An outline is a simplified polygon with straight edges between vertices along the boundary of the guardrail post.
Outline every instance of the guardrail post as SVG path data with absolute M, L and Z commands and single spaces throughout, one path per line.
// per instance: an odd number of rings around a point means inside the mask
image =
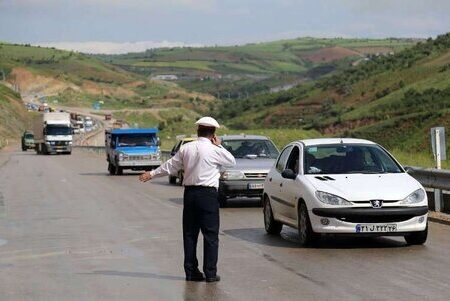
M 441 212 L 443 208 L 442 209 L 443 201 L 443 197 L 442 190 L 440 189 L 434 189 L 434 195 L 435 211 L 437 212 Z
M 435 138 L 434 136 L 435 149 L 436 169 L 440 170 L 441 168 L 441 162 L 442 158 L 441 149 L 441 143 L 445 144 L 445 141 L 441 141 L 441 128 L 434 128 L 434 132 Z M 443 199 L 442 190 L 440 189 L 435 188 L 434 193 L 435 211 L 437 212 L 441 212 L 443 208 Z M 445 157 L 445 151 L 443 156 Z

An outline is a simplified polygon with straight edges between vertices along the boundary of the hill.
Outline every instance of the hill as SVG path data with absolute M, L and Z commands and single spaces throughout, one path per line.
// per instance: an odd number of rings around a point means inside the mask
M 236 128 L 287 127 L 294 128 L 315 129 L 328 136 L 346 136 L 366 138 L 376 141 L 390 148 L 410 152 L 422 152 L 429 149 L 429 127 L 440 125 L 450 128 L 450 33 L 417 44 L 393 55 L 373 58 L 358 65 L 324 78 L 298 86 L 288 91 L 257 96 L 247 101 L 224 101 L 218 111 L 223 120 L 227 120 L 229 126 Z
M 16 88 L 27 101 L 37 100 L 42 97 L 46 97 L 45 101 L 59 103 L 70 106 L 84 106 L 90 107 L 95 102 L 100 101 L 104 102 L 104 108 L 113 108 L 117 109 L 129 107 L 147 108 L 153 106 L 179 106 L 192 99 L 197 100 L 201 108 L 201 101 L 212 101 L 212 96 L 195 93 L 190 93 L 174 84 L 158 81 L 149 80 L 145 77 L 124 70 L 83 54 L 55 49 L 14 44 L 0 43 L 0 75 Z
M 285 88 L 307 79 L 316 78 L 352 63 L 356 63 L 369 56 L 376 55 L 383 55 L 398 51 L 415 44 L 418 40 L 406 39 L 384 39 L 380 40 L 360 39 L 344 39 L 340 38 L 330 39 L 306 38 L 296 39 L 236 46 L 220 47 L 186 48 L 155 49 L 140 53 L 132 53 L 121 55 L 100 55 L 96 56 L 104 61 L 124 69 L 149 76 L 170 75 L 182 86 L 190 90 L 204 92 L 212 94 L 219 98 L 243 98 L 256 93 L 266 92 Z
M 18 139 L 27 126 L 27 122 L 28 118 L 27 113 L 19 94 L 2 84 L 0 84 L 0 149 L 6 144 L 6 139 Z

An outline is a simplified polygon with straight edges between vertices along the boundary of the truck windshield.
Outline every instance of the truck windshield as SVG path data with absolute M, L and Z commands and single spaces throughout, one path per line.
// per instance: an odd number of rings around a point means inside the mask
M 119 135 L 118 138 L 118 146 L 148 146 L 156 146 L 157 144 L 157 139 L 155 135 Z
M 278 157 L 278 151 L 271 141 L 267 140 L 257 139 L 252 140 L 252 139 L 237 139 L 235 140 L 226 140 L 222 141 L 223 147 L 229 151 L 236 158 L 243 158 L 249 155 L 253 155 L 259 158 L 269 158 L 274 159 Z
M 358 173 L 365 174 L 396 173 L 401 173 L 402 169 L 392 158 L 389 154 L 380 147 L 376 145 L 340 144 L 334 145 L 325 145 L 309 146 L 305 148 L 304 158 L 305 174 L 354 174 Z
M 72 133 L 72 132 L 71 128 L 67 126 L 63 126 L 47 125 L 46 130 L 46 135 L 71 135 Z

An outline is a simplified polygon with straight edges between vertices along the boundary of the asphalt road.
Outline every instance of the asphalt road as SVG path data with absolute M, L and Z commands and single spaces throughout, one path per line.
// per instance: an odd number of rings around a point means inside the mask
M 185 283 L 182 265 L 182 237 L 181 233 L 182 187 L 169 185 L 166 178 L 147 184 L 138 183 L 136 175 L 107 176 L 104 157 L 77 150 L 70 156 L 38 156 L 31 152 L 0 152 L 0 300 L 447 300 L 450 295 L 450 228 L 444 225 L 430 223 L 430 238 L 425 246 L 406 246 L 402 238 L 355 239 L 343 238 L 325 238 L 315 248 L 303 248 L 298 245 L 295 231 L 285 227 L 280 238 L 265 235 L 261 209 L 248 202 L 235 202 L 234 207 L 221 210 L 221 225 L 219 271 L 223 281 L 215 284 Z

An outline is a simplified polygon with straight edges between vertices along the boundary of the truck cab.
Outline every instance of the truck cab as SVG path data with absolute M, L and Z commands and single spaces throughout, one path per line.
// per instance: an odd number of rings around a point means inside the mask
M 43 115 L 35 120 L 34 133 L 36 153 L 43 154 L 60 153 L 71 154 L 72 148 L 73 132 L 70 120 L 70 113 L 53 112 L 41 114 Z
M 154 128 L 149 128 L 147 129 L 109 129 L 105 131 L 105 143 L 108 166 L 108 170 L 111 175 L 119 175 L 123 174 L 123 170 L 146 170 L 146 171 L 155 169 L 161 165 L 161 158 L 160 141 L 158 135 L 158 129 Z

